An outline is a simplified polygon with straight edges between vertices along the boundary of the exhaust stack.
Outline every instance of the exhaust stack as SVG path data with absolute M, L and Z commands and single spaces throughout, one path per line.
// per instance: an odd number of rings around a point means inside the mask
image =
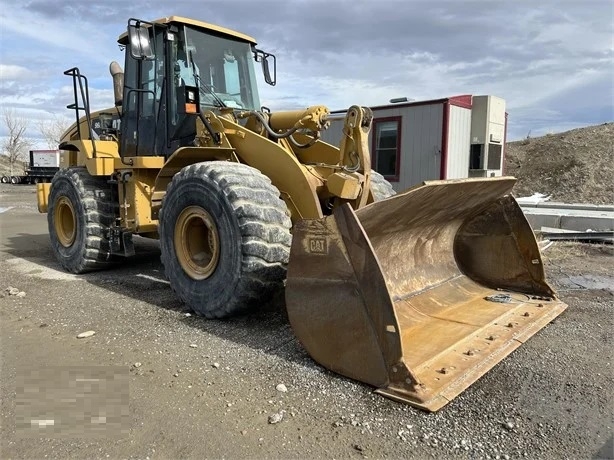
M 116 107 L 122 106 L 123 98 L 124 73 L 119 63 L 112 61 L 109 68 L 113 81 L 114 94 L 115 104 Z

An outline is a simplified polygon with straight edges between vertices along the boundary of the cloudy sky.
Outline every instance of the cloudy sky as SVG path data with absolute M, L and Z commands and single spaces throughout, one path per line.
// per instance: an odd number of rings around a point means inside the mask
M 0 0 L 0 108 L 12 108 L 31 122 L 29 136 L 38 138 L 37 121 L 71 115 L 64 106 L 72 102 L 71 81 L 61 72 L 76 65 L 89 78 L 93 109 L 99 109 L 113 105 L 112 87 L 108 67 L 111 60 L 124 61 L 115 39 L 125 30 L 128 17 L 150 20 L 169 15 L 186 16 L 238 30 L 256 38 L 260 47 L 278 55 L 278 86 L 261 85 L 261 102 L 273 109 L 297 108 L 322 103 L 334 110 L 354 104 L 380 105 L 397 96 L 425 100 L 461 94 L 491 94 L 506 98 L 509 115 L 509 139 L 516 139 L 574 128 L 613 120 L 613 62 L 613 3 L 609 0 L 510 1 L 318 0 L 178 0 L 171 2 L 131 0 L 97 2 L 93 0 Z M 1 125 L 0 136 L 6 131 Z

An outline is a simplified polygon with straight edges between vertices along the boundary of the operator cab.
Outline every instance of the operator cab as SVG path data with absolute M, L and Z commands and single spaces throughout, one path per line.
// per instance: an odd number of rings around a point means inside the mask
M 123 90 L 121 99 L 116 96 L 116 105 L 122 105 L 122 117 L 120 139 L 120 150 L 122 157 L 149 155 L 168 156 L 180 147 L 193 145 L 196 134 L 196 119 L 204 111 L 225 108 L 250 111 L 259 109 L 260 103 L 253 61 L 261 62 L 266 83 L 275 85 L 275 57 L 256 48 L 254 39 L 240 33 L 202 22 L 180 17 L 169 17 L 152 22 L 130 19 L 128 23 L 128 31 L 119 38 L 120 46 L 125 48 L 125 60 Z M 273 67 L 272 76 L 270 68 L 271 63 Z

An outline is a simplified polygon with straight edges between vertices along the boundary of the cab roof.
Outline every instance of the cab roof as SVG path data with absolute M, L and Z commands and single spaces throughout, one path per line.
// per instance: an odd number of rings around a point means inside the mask
M 189 25 L 194 27 L 219 33 L 245 41 L 255 45 L 257 41 L 252 37 L 236 31 L 223 27 L 193 19 L 179 16 L 169 16 L 158 19 L 150 22 L 160 24 L 179 23 Z M 123 43 L 127 40 L 127 32 L 123 32 L 118 38 L 118 42 Z

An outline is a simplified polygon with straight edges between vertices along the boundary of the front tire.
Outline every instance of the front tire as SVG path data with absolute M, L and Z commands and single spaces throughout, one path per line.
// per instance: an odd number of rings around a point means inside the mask
M 104 178 L 92 177 L 85 168 L 60 169 L 53 178 L 50 191 L 47 218 L 52 250 L 60 265 L 67 271 L 78 274 L 108 267 L 116 259 L 111 255 L 108 235 L 116 217 L 115 210 L 117 206 L 114 193 Z
M 167 189 L 159 215 L 161 255 L 166 275 L 172 288 L 183 302 L 198 314 L 208 318 L 222 318 L 238 314 L 265 302 L 283 286 L 291 245 L 290 227 L 291 223 L 285 203 L 280 199 L 280 194 L 267 177 L 254 168 L 238 163 L 211 161 L 191 165 L 184 168 L 175 176 Z

